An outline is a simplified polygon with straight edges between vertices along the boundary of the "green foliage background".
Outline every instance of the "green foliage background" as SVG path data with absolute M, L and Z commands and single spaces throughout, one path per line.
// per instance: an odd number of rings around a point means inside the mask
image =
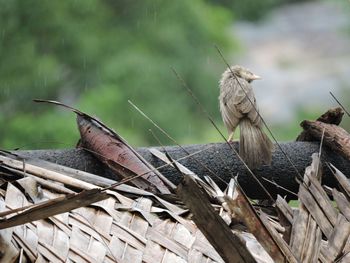
M 226 32 L 231 23 L 231 16 L 229 11 L 219 6 L 213 6 L 201 0 L 190 1 L 182 0 L 172 1 L 92 0 L 59 1 L 41 0 L 12 1 L 0 0 L 0 100 L 1 108 L 0 123 L 1 127 L 0 140 L 1 148 L 33 148 L 66 147 L 74 145 L 79 136 L 77 131 L 73 114 L 48 105 L 39 105 L 32 102 L 32 98 L 56 99 L 75 106 L 98 117 L 107 124 L 114 128 L 134 144 L 150 144 L 155 142 L 148 130 L 149 122 L 139 115 L 126 101 L 130 99 L 139 106 L 156 121 L 182 142 L 187 141 L 195 142 L 206 136 L 207 123 L 197 111 L 191 99 L 184 91 L 172 72 L 171 67 L 175 68 L 187 82 L 210 112 L 218 117 L 216 105 L 218 73 L 224 68 L 213 48 L 214 43 L 226 51 L 235 47 Z
M 226 55 L 239 53 L 239 44 L 231 37 L 230 28 L 235 17 L 253 20 L 259 19 L 271 8 L 286 0 L 257 1 L 247 1 L 179 0 L 173 1 L 151 0 L 78 0 L 66 1 L 38 0 L 0 0 L 0 148 L 8 149 L 63 148 L 74 146 L 79 137 L 75 122 L 75 114 L 51 105 L 40 105 L 32 102 L 33 98 L 54 99 L 72 105 L 97 117 L 119 133 L 134 145 L 157 144 L 149 131 L 153 126 L 126 102 L 130 99 L 181 143 L 192 143 L 221 140 L 214 129 L 198 110 L 196 105 L 183 88 L 172 72 L 171 67 L 176 69 L 216 121 L 222 124 L 217 106 L 218 86 L 217 82 L 225 67 L 214 48 L 214 44 L 218 45 Z M 171 144 L 166 138 L 161 137 L 163 144 Z

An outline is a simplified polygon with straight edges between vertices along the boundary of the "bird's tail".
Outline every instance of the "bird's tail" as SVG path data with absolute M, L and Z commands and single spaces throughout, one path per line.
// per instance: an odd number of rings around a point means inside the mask
M 273 148 L 273 144 L 264 132 L 261 127 L 259 127 L 251 123 L 249 119 L 245 118 L 240 121 L 240 144 L 239 153 L 250 169 L 256 168 L 263 164 L 267 164 L 270 165 L 271 161 Z

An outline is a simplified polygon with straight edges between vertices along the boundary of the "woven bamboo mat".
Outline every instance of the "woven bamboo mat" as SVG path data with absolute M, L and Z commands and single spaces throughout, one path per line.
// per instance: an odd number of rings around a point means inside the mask
M 27 223 L 0 229 L 0 252 L 1 262 L 146 262 L 225 262 L 190 218 L 191 214 L 183 205 L 179 205 L 174 195 L 171 199 L 166 199 L 130 185 L 121 185 L 106 191 L 108 198 L 98 202 L 40 220 L 32 220 L 29 212 Z M 239 194 L 231 181 L 226 191 L 221 191 L 209 177 L 207 183 L 195 176 L 196 180 L 209 195 L 218 201 L 212 206 L 231 228 L 232 232 L 241 239 L 257 262 L 271 263 L 273 256 L 283 255 L 281 262 L 286 258 L 288 262 L 350 262 L 350 194 L 350 184 L 346 176 L 330 164 L 336 178 L 340 186 L 339 190 L 328 188 L 320 183 L 319 157 L 315 154 L 311 165 L 306 168 L 303 182 L 299 185 L 299 208 L 291 208 L 282 197 L 278 197 L 274 205 L 280 213 L 279 217 L 268 215 L 259 208 L 254 208 L 256 215 L 240 214 L 245 205 L 235 200 Z M 2 172 L 0 191 L 0 211 L 1 215 L 0 226 L 10 216 L 3 212 L 41 204 L 46 201 L 61 197 L 65 199 L 75 191 L 99 187 L 90 183 L 76 178 L 72 181 L 67 180 L 64 184 L 56 170 L 56 182 L 53 178 L 44 180 L 29 172 L 36 171 L 27 165 L 28 170 L 15 172 L 9 163 Z M 262 227 L 266 228 L 274 241 L 269 243 L 261 238 L 259 229 L 254 230 L 254 219 Z M 242 221 L 245 226 L 243 231 L 236 228 Z M 180 167 L 185 175 L 191 173 L 183 167 Z M 278 251 L 270 257 L 267 251 Z M 76 189 L 80 182 L 82 189 Z M 333 195 L 334 201 L 330 199 L 328 195 Z M 85 173 L 86 178 L 93 175 Z M 250 200 L 245 203 L 251 207 Z M 249 233 L 250 229 L 255 236 Z M 46 167 L 45 173 L 49 172 Z
M 159 206 L 154 206 L 154 200 L 142 196 L 132 199 L 113 191 L 108 199 L 95 203 L 88 207 L 84 207 L 45 219 L 2 230 L 2 238 L 6 238 L 8 247 L 6 253 L 9 257 L 16 257 L 20 254 L 31 262 L 223 262 L 221 258 L 197 228 L 192 221 L 179 216 L 167 209 Z M 2 210 L 19 208 L 37 202 L 58 197 L 59 195 L 41 187 L 31 177 L 18 180 L 15 184 L 8 183 L 5 191 L 1 191 L 0 205 Z

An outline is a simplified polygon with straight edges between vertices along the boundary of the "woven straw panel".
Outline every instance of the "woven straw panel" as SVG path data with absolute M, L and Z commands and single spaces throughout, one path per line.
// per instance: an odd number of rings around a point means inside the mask
M 87 207 L 81 208 L 43 220 L 36 221 L 9 229 L 1 230 L 1 238 L 6 239 L 11 249 L 7 249 L 8 256 L 7 261 L 12 261 L 8 258 L 21 256 L 24 262 L 50 262 L 147 262 L 151 263 L 162 262 L 224 262 L 203 235 L 191 221 L 178 216 L 174 212 L 154 206 L 151 198 L 140 197 L 133 200 L 117 192 L 111 192 L 110 198 Z M 8 182 L 7 190 L 1 192 L 0 207 L 2 211 L 21 207 L 32 204 L 30 192 L 27 198 L 20 188 Z M 51 199 L 60 196 L 47 190 L 38 188 L 39 196 L 35 202 Z

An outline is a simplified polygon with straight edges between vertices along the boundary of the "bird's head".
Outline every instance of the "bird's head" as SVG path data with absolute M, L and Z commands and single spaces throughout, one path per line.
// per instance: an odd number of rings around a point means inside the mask
M 234 74 L 236 77 L 241 78 L 245 80 L 250 83 L 251 82 L 254 80 L 261 79 L 261 77 L 257 75 L 256 75 L 247 69 L 241 66 L 237 65 L 233 66 L 231 66 L 231 70 L 229 69 L 227 69 L 227 70 L 230 75 Z M 232 69 L 232 73 L 231 71 Z

